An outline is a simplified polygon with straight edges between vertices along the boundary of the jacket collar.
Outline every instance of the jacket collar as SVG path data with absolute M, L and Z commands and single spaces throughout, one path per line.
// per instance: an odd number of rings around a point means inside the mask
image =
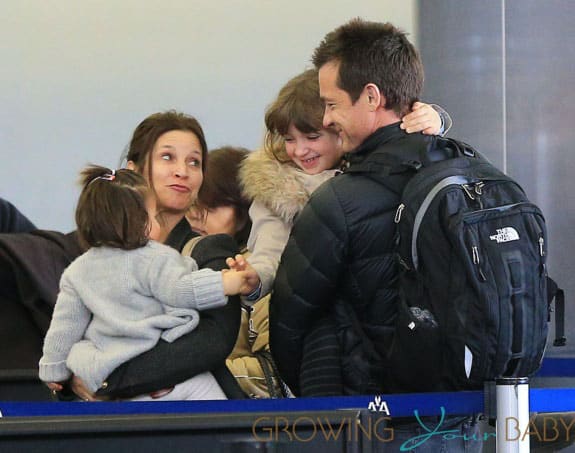
M 378 129 L 364 140 L 361 145 L 352 152 L 347 154 L 347 158 L 351 164 L 360 161 L 362 161 L 373 151 L 388 143 L 394 142 L 409 135 L 400 128 L 400 121 L 380 128 Z
M 328 170 L 316 175 L 308 175 L 289 162 L 282 163 L 270 156 L 263 149 L 252 152 L 243 162 L 239 174 L 240 182 L 245 196 L 264 205 L 276 215 L 286 222 L 292 222 L 295 217 L 303 208 L 309 199 L 310 195 L 320 184 L 334 176 L 336 170 Z
M 346 155 L 350 163 L 348 170 L 359 172 L 379 172 L 386 166 L 386 173 L 396 173 L 419 168 L 423 163 L 427 163 L 428 159 L 427 155 L 429 150 L 433 147 L 435 137 L 416 133 L 408 134 L 399 127 L 399 122 L 378 129 L 368 137 L 364 141 L 355 151 Z
M 407 181 L 426 159 L 427 152 L 434 142 L 434 137 L 421 134 L 408 134 L 399 127 L 399 122 L 379 129 L 372 134 L 359 146 L 355 152 L 349 154 L 350 166 L 344 173 L 363 174 L 371 179 L 375 180 L 397 194 L 401 193 Z

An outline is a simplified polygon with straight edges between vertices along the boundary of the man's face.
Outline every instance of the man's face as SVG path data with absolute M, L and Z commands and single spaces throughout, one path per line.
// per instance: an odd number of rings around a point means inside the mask
M 373 109 L 369 106 L 367 93 L 365 88 L 356 102 L 352 103 L 349 94 L 337 86 L 339 67 L 339 61 L 332 61 L 323 65 L 319 70 L 319 77 L 320 95 L 325 105 L 323 124 L 324 128 L 332 128 L 339 134 L 344 152 L 351 152 L 360 145 L 375 129 Z

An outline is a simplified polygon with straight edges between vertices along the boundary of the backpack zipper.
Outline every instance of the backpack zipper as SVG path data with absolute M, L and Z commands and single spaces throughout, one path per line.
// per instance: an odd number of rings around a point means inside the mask
M 487 281 L 487 279 L 484 274 L 481 268 L 480 263 L 480 257 L 478 248 L 476 245 L 472 245 L 472 252 L 473 262 L 476 266 L 478 270 L 478 272 L 483 282 Z
M 402 213 L 405 207 L 405 206 L 402 202 L 398 207 L 395 214 L 394 221 L 397 225 L 400 222 Z

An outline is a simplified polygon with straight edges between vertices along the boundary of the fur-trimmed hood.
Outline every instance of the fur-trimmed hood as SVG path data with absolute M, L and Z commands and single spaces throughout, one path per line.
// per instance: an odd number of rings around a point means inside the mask
M 269 156 L 262 150 L 253 151 L 243 162 L 239 175 L 241 185 L 245 195 L 251 200 L 260 202 L 286 222 L 291 223 L 296 215 L 303 209 L 311 194 L 316 188 L 335 174 L 335 170 L 327 170 L 317 175 L 309 175 L 289 163 L 281 163 L 274 158 Z

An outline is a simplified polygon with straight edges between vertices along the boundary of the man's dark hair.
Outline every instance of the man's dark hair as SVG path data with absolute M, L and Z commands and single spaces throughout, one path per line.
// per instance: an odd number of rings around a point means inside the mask
M 386 100 L 386 109 L 392 109 L 401 117 L 410 111 L 413 102 L 419 99 L 423 86 L 424 75 L 423 66 L 417 51 L 407 38 L 405 33 L 390 23 L 371 22 L 356 18 L 328 33 L 314 52 L 312 59 L 315 66 L 318 70 L 327 63 L 339 63 L 338 87 L 347 92 L 350 96 L 352 103 L 356 102 L 366 84 L 375 83 Z

